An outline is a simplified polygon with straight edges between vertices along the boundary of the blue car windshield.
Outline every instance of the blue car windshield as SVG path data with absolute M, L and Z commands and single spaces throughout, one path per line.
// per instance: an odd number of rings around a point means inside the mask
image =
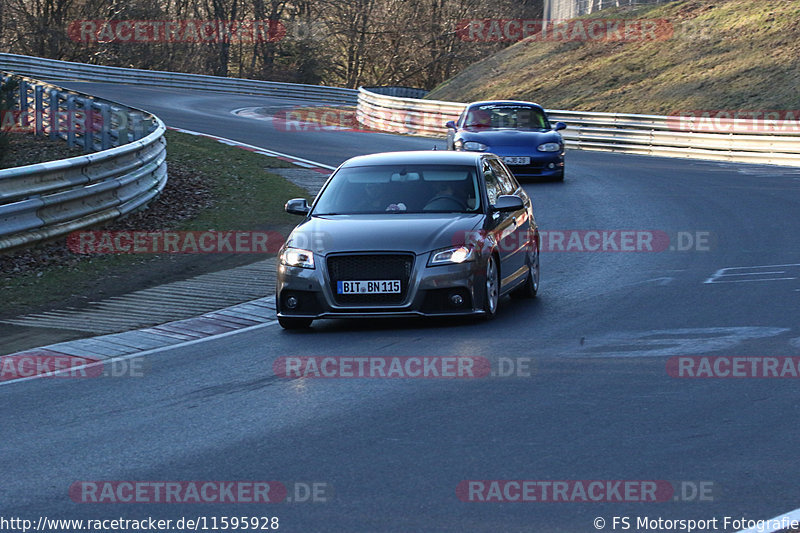
M 351 214 L 375 214 L 380 213 L 405 214 L 447 212 L 470 213 L 477 212 L 480 208 L 479 182 L 476 176 L 476 168 L 472 166 L 441 165 L 382 165 L 341 168 L 322 192 L 311 214 L 315 216 Z
M 550 129 L 550 125 L 545 114 L 538 108 L 529 106 L 513 105 L 487 104 L 470 107 L 465 120 L 464 127 L 473 128 L 510 129 L 533 130 Z

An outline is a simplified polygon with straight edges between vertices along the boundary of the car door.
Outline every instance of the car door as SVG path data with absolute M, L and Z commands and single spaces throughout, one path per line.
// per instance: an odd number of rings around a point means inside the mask
M 517 231 L 517 223 L 528 218 L 524 207 L 519 210 L 502 212 L 494 211 L 489 215 L 489 225 L 488 232 L 494 235 L 500 259 L 501 286 L 505 286 L 519 274 L 525 266 L 524 242 L 525 238 L 524 231 Z M 497 166 L 498 160 L 486 157 L 483 161 L 483 175 L 486 187 L 489 205 L 494 205 L 498 197 L 505 194 L 513 194 L 514 190 L 509 190 L 510 185 L 501 166 Z M 522 239 L 523 243 L 518 242 Z
M 523 200 L 523 207 L 509 214 L 513 219 L 512 226 L 514 232 L 504 239 L 503 245 L 510 249 L 509 266 L 514 269 L 505 271 L 504 276 L 508 278 L 509 283 L 515 277 L 527 272 L 526 256 L 531 228 L 531 222 L 528 211 L 525 205 L 527 198 L 507 166 L 498 159 L 491 158 L 489 162 L 498 180 L 503 194 L 518 196 Z

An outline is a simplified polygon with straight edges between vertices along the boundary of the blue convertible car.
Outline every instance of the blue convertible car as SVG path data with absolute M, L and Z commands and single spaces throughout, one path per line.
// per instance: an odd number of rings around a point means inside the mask
M 446 125 L 448 129 L 447 146 L 449 150 L 491 152 L 501 157 L 518 178 L 536 178 L 564 180 L 564 142 L 558 131 L 566 128 L 565 124 L 561 122 L 551 125 L 543 108 L 535 103 L 516 101 L 483 101 L 469 104 L 462 113 L 457 122 L 449 121 Z

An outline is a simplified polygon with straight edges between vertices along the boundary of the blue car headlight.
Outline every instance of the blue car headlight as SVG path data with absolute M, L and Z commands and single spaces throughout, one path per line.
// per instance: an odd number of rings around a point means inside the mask
M 459 139 L 453 143 L 456 150 L 477 151 L 484 151 L 488 149 L 488 146 L 482 143 L 474 141 L 463 141 Z
M 538 146 L 538 151 L 545 152 L 556 152 L 561 150 L 561 144 L 556 142 L 548 142 Z

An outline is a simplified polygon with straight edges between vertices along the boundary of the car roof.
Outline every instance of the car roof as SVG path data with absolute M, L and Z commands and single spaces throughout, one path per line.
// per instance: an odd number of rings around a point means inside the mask
M 348 167 L 382 165 L 409 164 L 430 164 L 453 165 L 474 165 L 483 157 L 491 155 L 479 152 L 436 150 L 418 151 L 402 151 L 378 153 L 353 157 L 342 164 L 342 168 Z

